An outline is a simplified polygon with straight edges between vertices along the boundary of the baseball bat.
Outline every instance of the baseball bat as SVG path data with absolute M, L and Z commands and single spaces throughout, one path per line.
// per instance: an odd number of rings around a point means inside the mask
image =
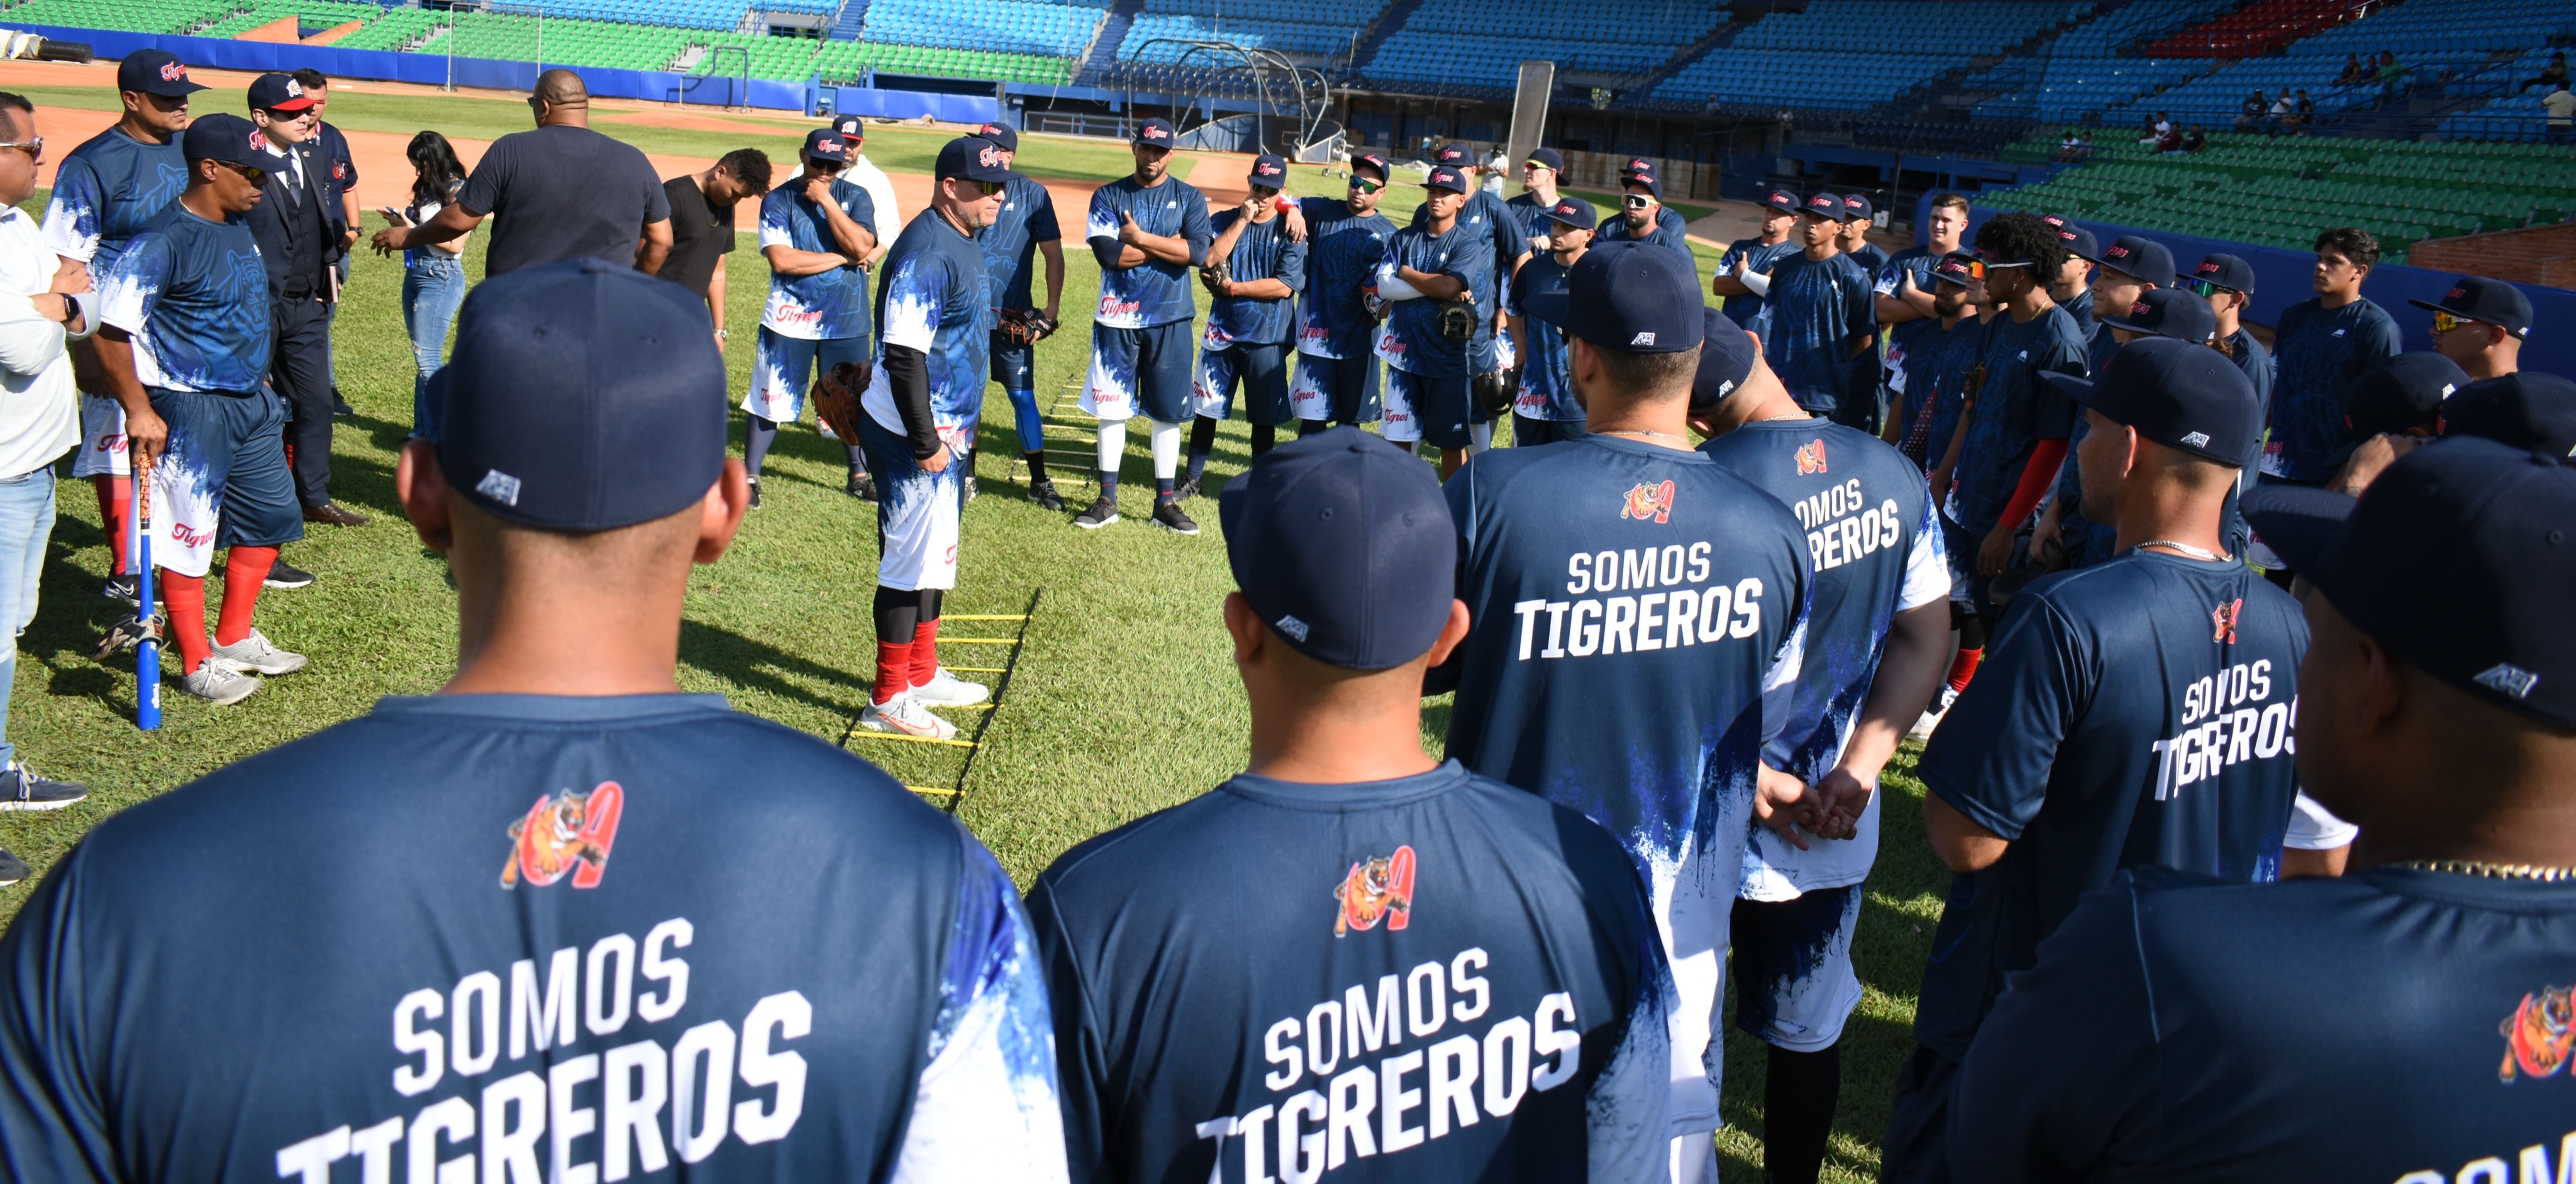
M 130 551 L 136 568 L 141 636 L 137 646 L 137 699 L 136 726 L 141 730 L 157 730 L 161 722 L 160 700 L 160 648 L 154 620 L 155 576 L 151 550 L 153 531 L 150 513 L 150 464 L 136 451 L 132 468 L 135 503 L 136 539 Z

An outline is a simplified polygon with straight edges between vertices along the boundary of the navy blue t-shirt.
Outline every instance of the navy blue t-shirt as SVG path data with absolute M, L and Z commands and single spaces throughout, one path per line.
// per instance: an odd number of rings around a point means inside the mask
M 1899 448 L 1927 472 L 1938 466 L 1945 457 L 1966 406 L 1965 378 L 1982 350 L 1985 328 L 1971 311 L 1946 330 L 1938 317 L 1922 319 L 1922 328 L 1905 337 L 1897 368 L 1904 375 L 1905 437 Z
M 1624 212 L 1610 214 L 1596 227 L 1595 242 L 1637 241 L 1674 248 L 1688 258 L 1691 254 L 1687 239 L 1687 224 L 1681 216 L 1669 208 L 1658 205 L 1654 225 L 1641 231 L 1632 231 L 1627 224 Z
M 1456 217 L 1457 228 L 1471 238 L 1481 237 L 1490 245 L 1491 255 L 1481 279 L 1471 285 L 1477 318 L 1476 335 L 1468 347 L 1470 373 L 1485 373 L 1496 369 L 1497 357 L 1492 328 L 1517 258 L 1531 250 L 1520 230 L 1521 223 L 1502 200 L 1481 187 L 1469 194 Z M 1416 208 L 1410 229 L 1421 231 L 1430 216 L 1427 201 Z M 1405 366 L 1418 373 L 1435 373 Z
M 2369 367 L 2400 352 L 2400 334 L 2391 316 L 2366 297 L 2329 311 L 2315 298 L 2292 306 L 2282 314 L 2275 333 L 2277 381 L 2262 472 L 2301 482 L 2322 482 L 2331 477 L 2330 457 L 2347 438 L 2345 388 Z
M 1015 174 L 1004 189 L 1002 204 L 991 222 L 975 238 L 991 268 L 993 287 L 1003 308 L 1036 308 L 1033 298 L 1033 263 L 1038 243 L 1060 241 L 1061 233 L 1048 189 L 1033 179 Z
M 1736 240 L 1721 257 L 1717 269 L 1718 275 L 1732 275 L 1738 259 L 1744 260 L 1748 274 L 1771 274 L 1776 261 L 1783 256 L 1802 252 L 1801 246 L 1792 239 L 1764 245 L 1757 237 Z M 1720 310 L 1742 328 L 1756 329 L 1755 319 L 1764 309 L 1766 298 L 1750 294 L 1724 297 Z
M 1267 221 L 1247 223 L 1228 257 L 1228 274 L 1238 284 L 1264 279 L 1278 279 L 1287 285 L 1292 295 L 1278 298 L 1224 297 L 1211 299 L 1204 339 L 1207 348 L 1222 348 L 1235 342 L 1284 345 L 1291 341 L 1296 329 L 1296 293 L 1305 287 L 1307 243 L 1289 238 L 1282 219 L 1274 216 Z M 1222 211 L 1211 220 L 1211 230 L 1218 236 L 1243 217 L 1239 209 Z
M 2043 371 L 2086 375 L 2087 343 L 2064 307 L 2055 306 L 2024 324 L 2006 310 L 1985 326 L 1984 340 L 1975 365 L 1984 372 L 1967 411 L 1967 429 L 1945 514 L 1979 540 L 1994 530 L 2040 440 L 2069 438 L 2079 412 L 2073 400 L 2037 376 Z
M 1553 233 L 1555 223 L 1550 213 L 1556 202 L 1542 202 L 1534 192 L 1524 192 L 1507 200 L 1504 205 L 1516 221 L 1523 240 L 1545 239 Z M 1535 253 L 1544 249 L 1535 245 L 1528 245 L 1523 248 Z
M 2309 635 L 2299 604 L 2241 562 L 2208 563 L 2134 549 L 2107 563 L 2037 580 L 2016 596 L 1976 676 L 1928 744 L 1918 769 L 1929 792 L 2011 845 L 1997 864 L 1954 880 L 1924 979 L 1916 1023 L 1917 1040 L 1954 1060 L 1962 1056 L 2007 975 L 2030 966 L 2038 944 L 2073 910 L 2080 896 L 2108 885 L 2119 870 L 2153 864 L 2254 882 L 2275 880 L 2297 790 L 2294 766 L 2297 672 Z
M 1668 979 L 1643 887 L 1611 836 L 1578 815 L 1451 763 L 1412 777 L 1364 784 L 1300 784 L 1245 774 L 1200 797 L 1087 841 L 1061 857 L 1032 888 L 1029 905 L 1053 988 L 1071 1175 L 1082 1181 L 1267 1181 L 1316 1178 L 1419 1181 L 1661 1180 L 1668 1148 Z
M 1851 257 L 1863 267 L 1865 271 L 1874 281 L 1890 265 L 1891 257 L 1884 249 L 1873 243 L 1864 242 L 1859 248 L 1846 248 L 1843 253 Z
M 870 765 L 811 737 L 729 710 L 718 697 L 455 696 L 381 700 L 373 713 L 233 765 L 101 823 L 51 874 L 0 944 L 0 1073 L 0 1174 L 14 1180 L 389 1181 L 395 1163 L 490 1181 L 714 1172 L 730 1179 L 886 1178 L 901 1159 L 927 1179 L 1064 1179 L 1042 968 L 1013 885 L 971 835 Z
M 1513 402 L 1513 412 L 1527 418 L 1555 422 L 1571 422 L 1586 419 L 1586 412 L 1572 388 L 1569 345 L 1562 329 L 1540 318 L 1524 315 L 1524 307 L 1532 295 L 1567 293 L 1571 268 L 1559 263 L 1552 251 L 1535 254 L 1511 281 L 1505 307 L 1506 314 L 1522 318 L 1522 332 L 1529 351 L 1520 360 L 1520 385 Z
M 1378 353 L 1397 369 L 1429 377 L 1464 377 L 1472 373 L 1479 345 L 1489 346 L 1488 305 L 1478 304 L 1478 326 L 1475 338 L 1465 343 L 1450 341 L 1440 330 L 1443 309 L 1457 302 L 1424 296 L 1390 303 L 1385 332 L 1378 341 Z M 1391 277 L 1399 267 L 1454 277 L 1465 283 L 1470 293 L 1488 292 L 1493 288 L 1491 234 L 1489 226 L 1469 224 L 1461 214 L 1446 234 L 1434 235 L 1426 227 L 1414 226 L 1396 232 L 1387 242 L 1379 271 Z
M 131 335 L 136 374 L 142 385 L 176 391 L 242 394 L 259 390 L 267 379 L 274 329 L 267 273 L 251 230 L 243 220 L 212 221 L 173 201 L 128 243 L 114 266 L 99 283 L 101 321 Z
M 1365 215 L 1354 214 L 1344 200 L 1314 197 L 1298 199 L 1307 227 L 1307 278 L 1301 302 L 1298 348 L 1301 353 L 1330 358 L 1363 357 L 1372 347 L 1377 321 L 1366 307 L 1361 290 L 1385 255 L 1385 247 L 1396 231 L 1392 221 L 1374 210 Z
M 2313 1180 L 2528 1184 L 2566 1177 L 2576 1141 L 2568 1104 L 2571 996 L 2568 967 L 2576 961 L 2576 884 L 2490 879 L 2390 868 L 2255 888 L 2146 867 L 2083 902 L 2000 1001 L 1959 1077 L 1949 1144 L 1955 1178 L 1998 1184 L 2071 1179 L 2172 1181 Z
M 1889 257 L 1875 272 L 1874 295 L 1894 298 L 1908 289 L 1931 293 L 1935 283 L 1931 273 L 1940 256 L 1925 246 L 1907 247 Z M 1938 323 L 1938 317 L 1922 316 L 1887 326 L 1887 367 L 1891 375 L 1901 370 L 1902 358 L 1915 335 Z
M 2098 324 L 2095 313 L 2095 298 L 2092 289 L 2088 287 L 2072 298 L 2061 303 L 2076 323 L 2079 337 L 2090 343 Z
M 1096 323 L 1109 328 L 1145 328 L 1196 317 L 1191 269 L 1202 264 L 1212 239 L 1205 195 L 1187 182 L 1167 176 L 1160 184 L 1148 188 L 1129 175 L 1098 188 L 1089 202 L 1085 235 L 1102 265 Z M 1122 247 L 1118 240 L 1122 213 L 1131 218 L 1144 233 L 1185 239 L 1189 247 L 1189 263 L 1173 263 L 1150 257 L 1131 269 L 1111 266 Z
M 160 144 L 144 143 L 111 126 L 73 149 L 60 160 L 39 235 L 45 247 L 59 256 L 87 261 L 93 283 L 102 282 L 129 241 L 178 197 L 187 184 L 188 170 L 179 138 Z
M 1871 274 L 1854 258 L 1840 253 L 1817 261 L 1800 252 L 1783 256 L 1774 264 L 1769 295 L 1770 331 L 1764 338 L 1766 361 L 1803 409 L 1829 414 L 1857 389 L 1853 380 L 1863 359 L 1854 354 L 1854 342 L 1874 331 Z

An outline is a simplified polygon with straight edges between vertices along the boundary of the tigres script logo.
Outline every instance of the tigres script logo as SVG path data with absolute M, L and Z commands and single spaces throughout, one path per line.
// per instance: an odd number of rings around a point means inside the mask
M 1827 464 L 1824 442 L 1819 438 L 1799 448 L 1796 453 L 1796 470 L 1798 475 L 1826 474 Z
M 1389 856 L 1369 859 L 1353 864 L 1332 894 L 1340 901 L 1334 932 L 1338 939 L 1354 929 L 1364 931 L 1375 928 L 1382 918 L 1391 932 L 1407 929 L 1414 892 L 1416 856 L 1410 845 L 1402 845 Z
M 1674 482 L 1668 479 L 1660 483 L 1651 485 L 1640 483 L 1626 493 L 1620 516 L 1624 519 L 1651 520 L 1659 524 L 1666 523 L 1676 495 Z
M 2526 994 L 2512 1016 L 2501 1022 L 2499 1030 L 2509 1045 L 2499 1069 L 2499 1081 L 2514 1082 L 2518 1073 L 2536 1079 L 2554 1076 L 2565 1067 L 2576 1044 L 2576 997 L 2576 987 L 2544 986 L 2540 991 Z
M 512 889 L 523 875 L 532 887 L 550 886 L 570 871 L 575 889 L 595 888 L 603 876 L 622 813 L 622 789 L 616 781 L 603 782 L 586 794 L 567 789 L 538 798 L 524 817 L 510 825 L 508 832 L 515 845 L 500 879 L 501 886 Z
M 2243 599 L 2239 598 L 2219 605 L 2213 611 L 2214 632 L 2213 641 L 2230 644 L 2235 644 L 2237 626 L 2241 618 Z

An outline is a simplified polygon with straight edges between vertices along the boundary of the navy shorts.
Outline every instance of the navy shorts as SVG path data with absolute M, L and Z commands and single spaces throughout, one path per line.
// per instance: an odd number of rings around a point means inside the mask
M 990 378 L 1008 390 L 1033 390 L 1034 345 L 1014 343 L 997 331 L 989 336 Z
M 1538 419 L 1513 412 L 1513 446 L 1533 446 L 1580 439 L 1587 434 L 1587 419 L 1557 420 Z
M 1222 349 L 1202 349 L 1193 392 L 1194 411 L 1200 418 L 1222 420 L 1231 417 L 1238 382 L 1244 392 L 1247 418 L 1251 424 L 1274 427 L 1285 425 L 1293 417 L 1289 392 L 1286 345 L 1238 342 Z
M 1103 420 L 1120 421 L 1139 415 L 1163 423 L 1177 423 L 1191 417 L 1192 364 L 1197 342 L 1192 321 L 1181 320 L 1143 328 L 1094 327 L 1092 356 L 1080 409 Z
M 208 573 L 214 550 L 235 546 L 274 546 L 304 538 L 303 518 L 284 450 L 285 403 L 281 397 L 265 387 L 246 394 L 188 393 L 149 388 L 152 407 L 168 426 L 168 443 L 152 472 L 153 561 L 156 567 L 200 578 Z
M 1382 416 L 1378 357 L 1371 351 L 1358 349 L 1352 357 L 1332 358 L 1300 353 L 1290 394 L 1293 415 L 1300 420 L 1327 421 L 1342 426 L 1377 422 Z
M 1470 446 L 1470 378 L 1463 375 L 1451 377 L 1424 376 L 1390 366 L 1387 382 L 1385 438 L 1406 444 L 1416 440 L 1444 449 L 1462 449 Z

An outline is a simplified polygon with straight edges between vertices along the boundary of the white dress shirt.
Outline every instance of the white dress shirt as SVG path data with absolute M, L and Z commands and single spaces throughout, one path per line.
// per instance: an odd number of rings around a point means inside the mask
M 78 406 L 63 324 L 39 313 L 30 298 L 48 292 L 60 259 L 39 241 L 37 222 L 17 206 L 0 207 L 0 479 L 14 479 L 51 463 L 80 444 Z
M 875 235 L 880 244 L 891 245 L 902 232 L 904 224 L 890 178 L 862 153 L 854 155 L 843 177 L 867 192 L 871 201 Z

